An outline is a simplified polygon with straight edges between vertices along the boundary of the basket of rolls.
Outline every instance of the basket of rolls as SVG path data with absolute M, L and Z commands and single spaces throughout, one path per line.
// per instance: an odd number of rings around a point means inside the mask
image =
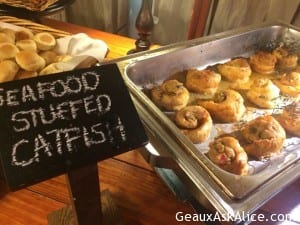
M 0 0 L 0 3 L 2 3 L 10 6 L 22 8 L 25 8 L 32 11 L 42 11 L 49 7 L 51 5 L 58 1 L 59 0 Z
M 33 77 L 72 70 L 78 68 L 88 67 L 95 64 L 97 61 L 101 61 L 105 56 L 107 51 L 107 46 L 103 41 L 93 39 L 82 33 L 71 35 L 63 31 L 58 30 L 39 24 L 26 20 L 13 17 L 4 16 L 0 16 L 0 82 L 2 82 Z

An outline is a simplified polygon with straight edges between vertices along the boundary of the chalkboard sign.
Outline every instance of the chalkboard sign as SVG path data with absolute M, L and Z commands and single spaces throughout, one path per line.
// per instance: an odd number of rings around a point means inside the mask
M 126 87 L 117 66 L 112 64 L 102 66 L 34 78 L 8 82 L 0 84 L 0 150 L 2 166 L 10 190 L 16 190 L 73 170 L 82 166 L 92 163 L 117 155 L 146 144 L 148 140 Z

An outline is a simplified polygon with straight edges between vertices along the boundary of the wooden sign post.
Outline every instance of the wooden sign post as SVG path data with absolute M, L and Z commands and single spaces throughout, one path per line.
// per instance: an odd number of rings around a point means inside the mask
M 131 150 L 146 144 L 148 139 L 117 66 L 112 64 L 102 66 L 27 79 L 4 83 L 0 84 L 0 152 L 1 162 L 6 181 L 11 190 L 17 190 L 67 172 L 75 212 L 77 217 L 78 225 L 86 225 L 101 224 L 102 219 L 94 216 L 101 213 L 99 185 L 97 166 L 97 162 Z M 87 204 L 92 204 L 93 208 L 89 208 Z

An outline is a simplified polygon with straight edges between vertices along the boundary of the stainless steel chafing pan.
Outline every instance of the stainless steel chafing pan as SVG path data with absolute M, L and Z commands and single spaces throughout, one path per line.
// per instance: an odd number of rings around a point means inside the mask
M 118 65 L 131 93 L 141 118 L 149 134 L 150 142 L 145 153 L 149 156 L 149 161 L 153 166 L 171 168 L 183 180 L 192 195 L 199 199 L 204 196 L 215 209 L 221 213 L 234 215 L 239 212 L 251 213 L 290 183 L 300 176 L 300 149 L 300 139 L 295 137 L 288 137 L 282 154 L 267 161 L 261 162 L 252 161 L 253 173 L 247 176 L 238 176 L 224 171 L 213 164 L 205 155 L 208 144 L 194 145 L 183 135 L 169 118 L 158 108 L 150 100 L 143 90 L 160 83 L 176 72 L 192 68 L 202 68 L 219 63 L 238 56 L 248 57 L 256 51 L 263 49 L 270 50 L 282 43 L 292 51 L 297 51 L 300 47 L 300 31 L 295 27 L 280 22 L 252 26 L 167 46 L 153 51 L 126 57 L 117 61 Z

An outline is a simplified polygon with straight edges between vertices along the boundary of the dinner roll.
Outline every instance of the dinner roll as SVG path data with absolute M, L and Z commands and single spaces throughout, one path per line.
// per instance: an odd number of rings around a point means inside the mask
M 56 43 L 56 41 L 55 37 L 51 34 L 47 32 L 43 32 L 35 34 L 33 39 L 34 39 L 37 45 L 38 49 L 44 51 L 49 50 L 55 47 Z
M 13 80 L 19 69 L 19 67 L 14 61 L 10 60 L 5 60 L 1 62 L 0 63 L 0 82 L 4 82 Z
M 45 60 L 35 52 L 23 50 L 16 54 L 16 61 L 21 68 L 27 71 L 38 71 L 45 67 Z
M 47 65 L 48 65 L 56 61 L 57 54 L 53 51 L 42 51 L 44 52 L 40 52 L 39 55 L 45 60 L 46 64 Z
M 11 37 L 11 36 L 3 32 L 0 32 L 0 43 L 14 43 L 14 41 Z
M 16 46 L 21 50 L 27 50 L 36 52 L 37 50 L 37 46 L 35 41 L 30 39 L 23 39 L 25 40 L 21 40 L 16 42 Z
M 63 72 L 63 71 L 60 67 L 59 69 L 58 63 L 53 63 L 51 64 L 50 64 L 40 71 L 39 75 L 46 75 L 56 73 Z
M 35 77 L 39 74 L 35 71 L 28 71 L 21 69 L 17 72 L 17 73 L 14 79 L 17 80 L 28 78 Z
M 56 62 L 66 62 L 70 60 L 71 58 L 72 60 L 72 56 L 67 54 L 63 54 L 65 55 L 57 55 L 57 57 L 55 59 Z
M 15 41 L 15 31 L 11 29 L 5 28 L 1 30 L 1 33 L 5 33 L 6 34 L 10 37 L 11 41 L 11 43 L 14 43 Z
M 21 29 L 23 30 L 16 31 L 15 36 L 15 40 L 18 41 L 28 39 L 33 39 L 34 35 L 32 32 L 32 31 L 25 29 Z
M 10 43 L 0 43 L 0 61 L 8 59 L 13 59 L 19 51 L 19 50 L 14 44 Z

